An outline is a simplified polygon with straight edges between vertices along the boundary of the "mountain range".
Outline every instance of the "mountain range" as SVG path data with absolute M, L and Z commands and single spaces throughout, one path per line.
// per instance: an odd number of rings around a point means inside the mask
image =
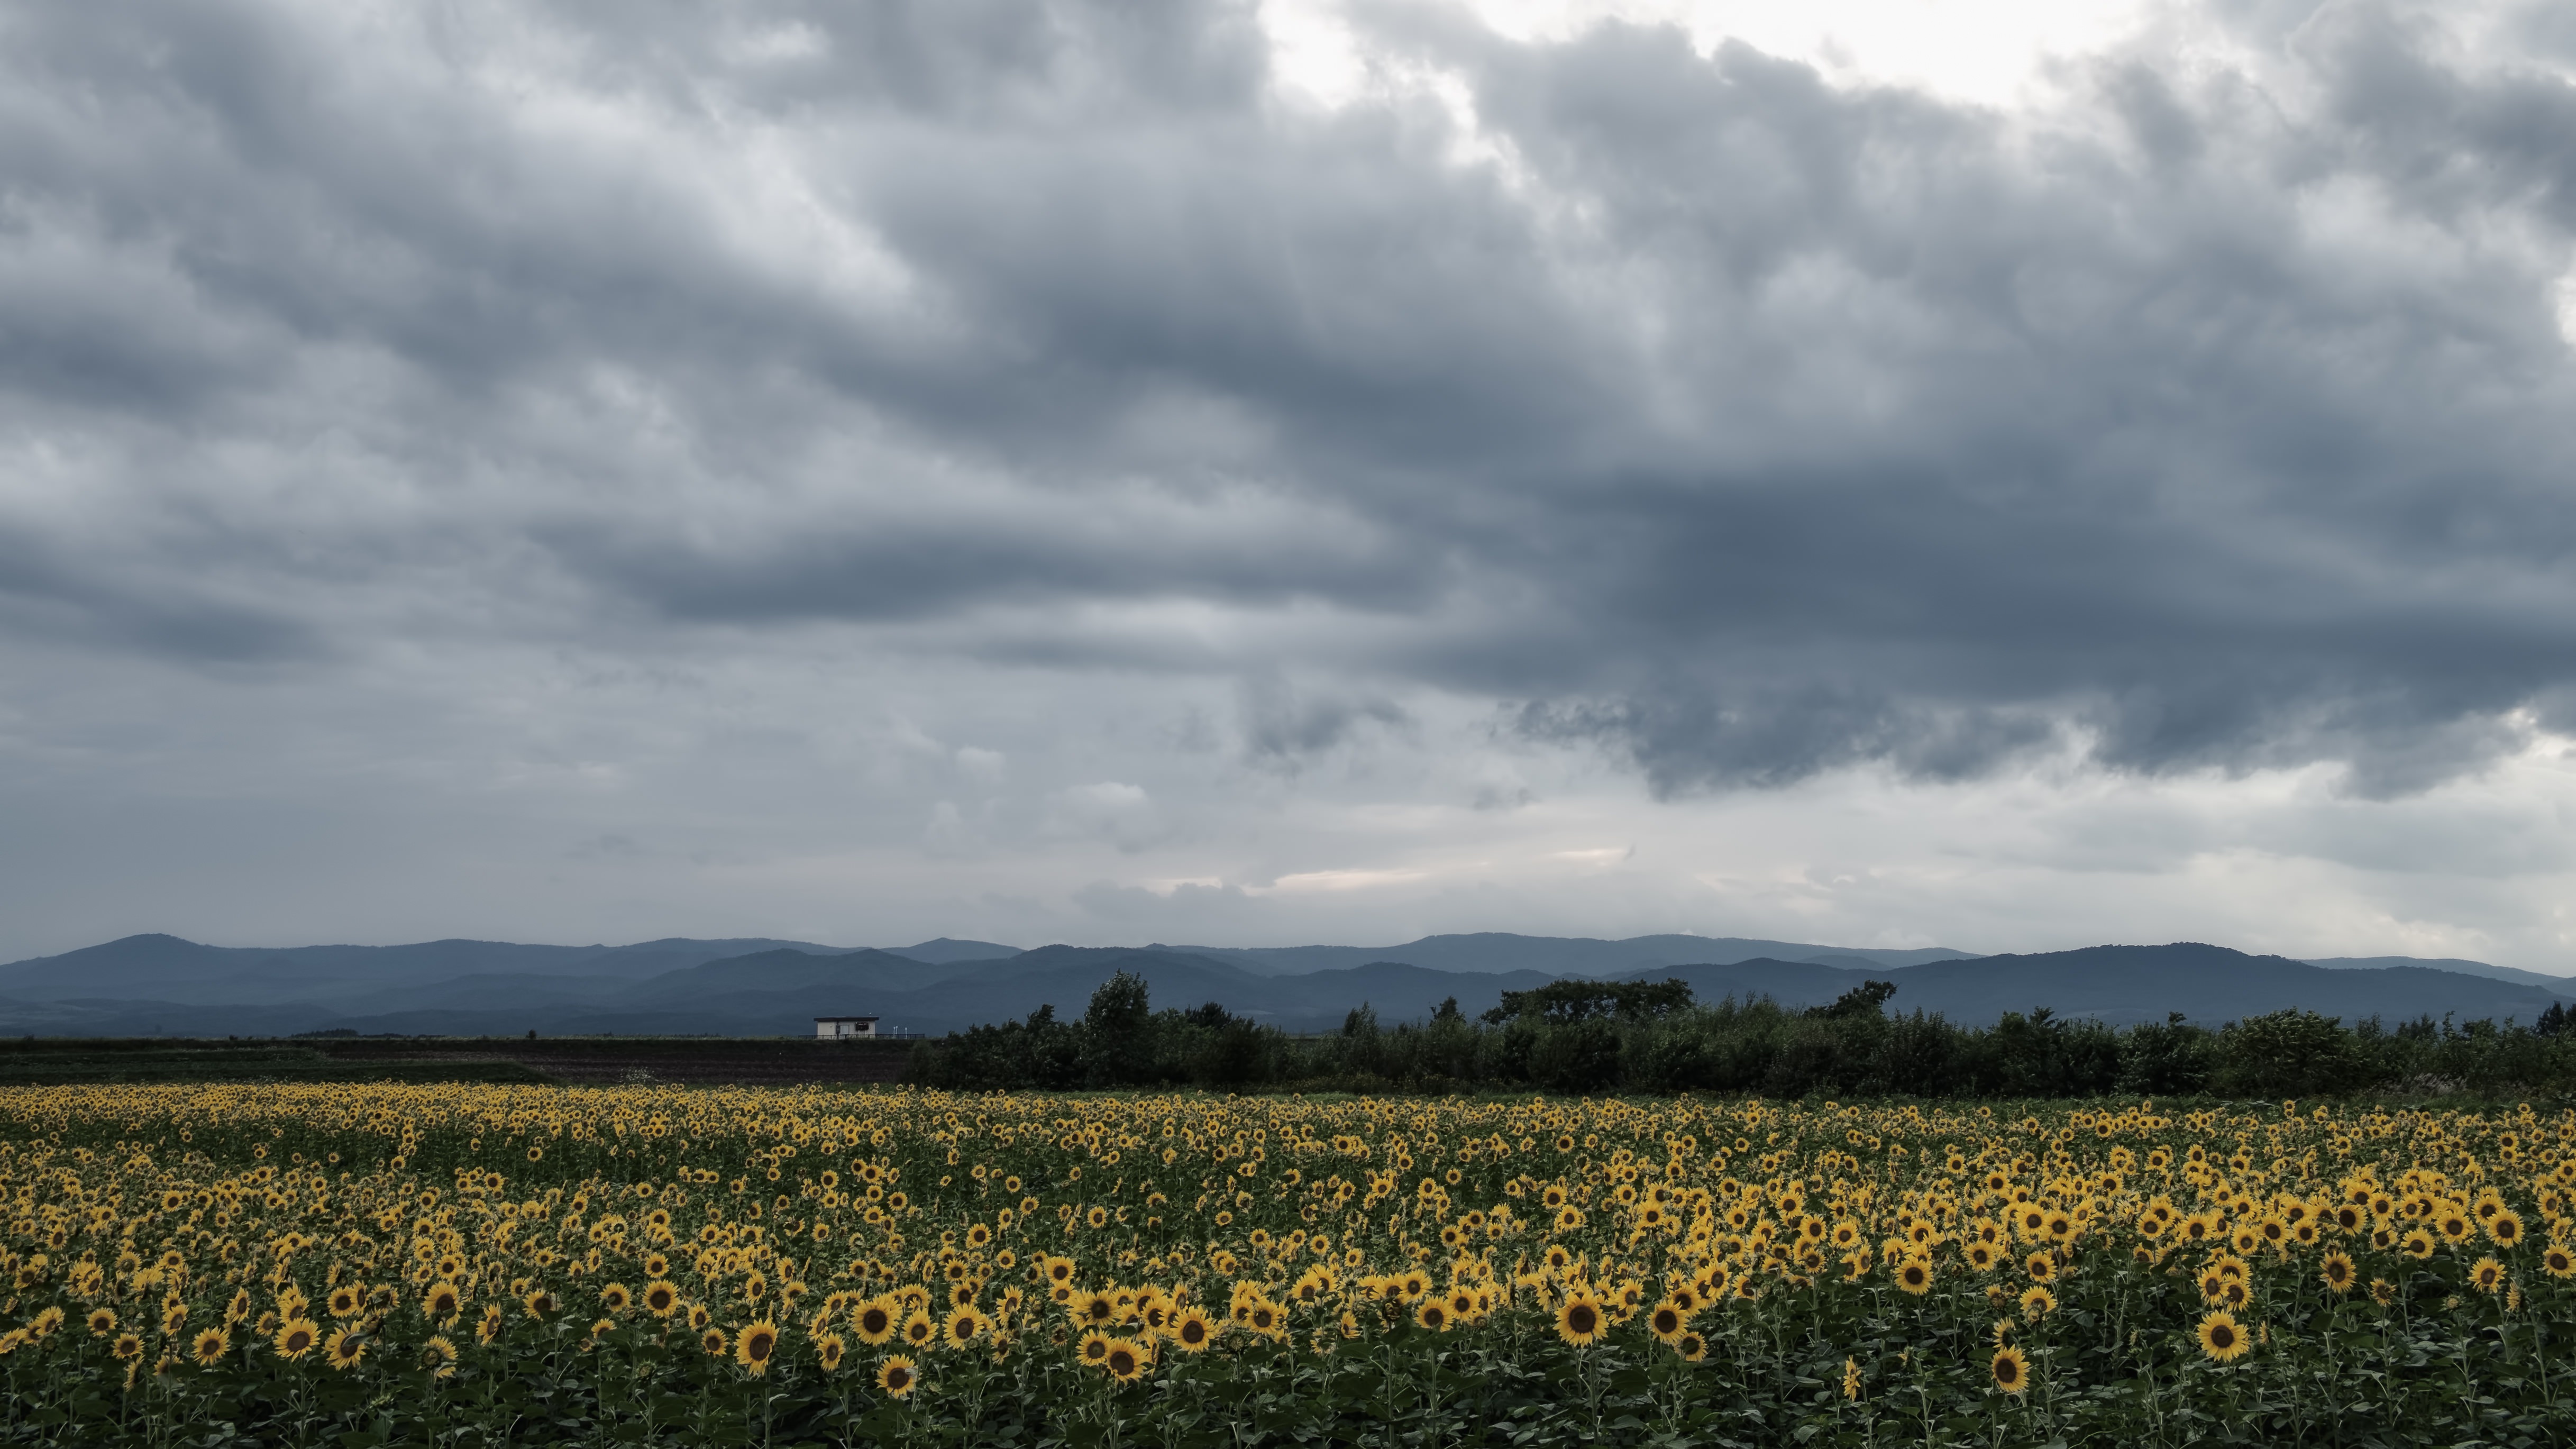
M 1144 977 L 1158 1006 L 1218 1005 L 1291 1031 L 1329 1030 L 1363 1004 L 1391 1023 L 1424 1017 L 1448 998 L 1471 1016 L 1497 1005 L 1503 994 L 1563 977 L 1687 980 L 1699 1001 L 1767 996 L 1790 1008 L 1821 1004 L 1872 978 L 1898 984 L 1891 1010 L 1936 1012 L 1969 1024 L 2036 1007 L 2122 1024 L 2163 1019 L 2173 1011 L 2211 1024 L 2295 1005 L 2344 1018 L 2533 1020 L 2555 1002 L 2576 1003 L 2576 981 L 2464 960 L 2381 957 L 2300 961 L 2191 943 L 1984 956 L 1942 948 L 1883 950 L 1674 935 L 1607 940 L 1486 934 L 1432 936 L 1400 946 L 1035 948 L 944 938 L 896 948 L 850 948 L 760 938 L 659 940 L 611 948 L 444 941 L 399 946 L 217 947 L 149 934 L 0 967 L 0 1035 L 283 1035 L 320 1029 L 415 1035 L 807 1035 L 816 1015 L 874 1014 L 887 1026 L 931 1035 L 1051 1007 L 1078 1016 L 1096 987 L 1121 969 Z

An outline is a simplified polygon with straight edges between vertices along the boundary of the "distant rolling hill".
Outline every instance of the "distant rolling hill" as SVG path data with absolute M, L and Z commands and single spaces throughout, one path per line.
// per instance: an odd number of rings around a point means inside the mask
M 2576 977 L 2558 976 L 2458 958 L 2383 957 L 2309 958 L 2306 964 L 2337 970 L 2379 970 L 2401 968 L 2422 968 L 2484 977 L 2538 987 L 2561 996 L 2576 996 Z
M 357 999 L 375 992 L 461 978 L 586 977 L 633 981 L 718 959 L 779 947 L 825 953 L 835 948 L 768 939 L 661 940 L 620 947 L 569 947 L 454 940 L 395 946 L 316 946 L 285 948 L 233 948 L 205 946 L 170 935 L 146 934 L 61 954 L 0 966 L 0 994 L 59 999 L 68 997 L 147 998 L 178 1002 L 243 1003 Z
M 2121 1024 L 2162 1019 L 2173 1010 L 2210 1023 L 2295 1005 L 2346 1018 L 2534 1019 L 2556 999 L 2576 1000 L 2576 984 L 2460 962 L 2302 962 L 2189 943 L 1981 957 L 1945 950 L 1867 951 L 1676 935 L 1610 941 L 1471 934 L 1427 938 L 1402 948 L 1363 948 L 1015 948 L 946 938 L 906 948 L 852 950 L 773 940 L 664 940 L 623 947 L 556 947 L 456 941 L 397 947 L 220 948 L 150 935 L 0 967 L 0 1033 L 55 1035 L 269 1035 L 321 1029 L 410 1034 L 807 1034 L 816 1015 L 877 1014 L 887 1025 L 932 1034 L 1026 1015 L 1044 1005 L 1077 1017 L 1100 984 L 1122 969 L 1144 977 L 1158 1008 L 1207 1003 L 1291 1031 L 1331 1030 L 1364 1004 L 1388 1023 L 1425 1018 L 1445 998 L 1472 1017 L 1498 1004 L 1502 994 L 1565 976 L 1687 980 L 1698 1000 L 1771 998 L 1790 1008 L 1821 1004 L 1872 978 L 1897 983 L 1893 1011 L 1925 1010 L 1975 1024 L 2037 1006 Z M 1697 946 L 1703 960 L 1659 961 Z M 1792 954 L 1743 954 L 1764 944 Z
M 2375 1016 L 2389 1023 L 2421 1017 L 2533 1021 L 2561 996 L 2537 987 L 2415 966 L 2344 972 L 2276 956 L 2257 956 L 2214 945 L 2181 943 L 2158 946 L 2109 945 L 2045 954 L 2004 955 L 1929 964 L 1891 973 L 1849 970 L 1808 963 L 1760 961 L 1634 973 L 1634 979 L 1681 979 L 1691 983 L 1696 1000 L 1764 995 L 1790 1006 L 1822 1004 L 1870 978 L 1897 984 L 1890 1010 L 1931 1012 L 1961 1023 L 1987 1024 L 2006 1012 L 2045 1006 L 2061 1017 L 2090 1017 L 2120 1025 L 2164 1020 L 2171 1011 L 2210 1024 L 2286 1009 L 2303 1008 L 2353 1021 Z
M 997 960 L 1022 954 L 1020 949 L 995 943 L 942 937 L 905 947 L 884 948 L 888 953 L 931 964 Z
M 1770 958 L 1797 961 L 1832 955 L 1841 964 L 1860 964 L 1881 969 L 1908 967 L 1932 961 L 1966 959 L 1971 953 L 1936 947 L 1902 950 L 1827 947 L 1756 939 L 1661 935 L 1614 940 L 1522 936 L 1504 932 L 1430 936 L 1404 945 L 1380 947 L 1313 946 L 1273 948 L 1154 947 L 1222 959 L 1259 974 L 1299 974 L 1358 967 L 1384 960 L 1447 972 L 1541 971 L 1553 975 L 1615 976 L 1650 967 Z

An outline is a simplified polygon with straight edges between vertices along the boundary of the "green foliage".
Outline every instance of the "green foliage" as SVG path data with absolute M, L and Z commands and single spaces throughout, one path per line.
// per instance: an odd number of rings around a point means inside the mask
M 1687 1006 L 1692 996 L 1688 983 L 1675 980 L 1639 982 L 1605 982 L 1567 978 L 1530 990 L 1502 993 L 1501 1005 L 1485 1014 L 1484 1020 L 1492 1025 L 1516 1018 L 1532 1018 L 1553 1025 L 1604 1019 L 1634 1023 L 1659 1019 Z
M 2291 1010 L 2254 1017 L 2229 1025 L 2220 1035 L 2212 1086 L 2226 1095 L 2270 1097 L 2338 1094 L 2367 1083 L 2371 1068 L 2351 1035 L 2336 1020 L 2305 1011 Z
M 2491 1097 L 2576 1094 L 2576 1030 L 2423 1020 L 2390 1028 L 2373 1018 L 2351 1027 L 2307 1011 L 2276 1012 L 2213 1030 L 2180 1018 L 2121 1029 L 2036 1008 L 1978 1027 L 1923 1013 L 1890 1014 L 1899 984 L 1874 980 L 1826 1006 L 1791 1012 L 1766 999 L 1692 1003 L 1686 983 L 1565 981 L 1504 996 L 1503 1006 L 1472 1022 L 1446 1002 L 1425 1021 L 1385 1025 L 1371 1006 L 1352 1010 L 1339 1032 L 1299 1038 L 1232 1015 L 1213 1003 L 1188 1011 L 1152 1011 L 1143 981 L 1123 973 L 1100 987 L 1080 1021 L 1058 1022 L 1052 1010 L 916 1046 L 906 1080 L 955 1089 L 1193 1086 L 1239 1090 L 1541 1090 L 1560 1093 L 1693 1092 L 1945 1098 L 2221 1095 L 2246 1099 L 2467 1091 Z

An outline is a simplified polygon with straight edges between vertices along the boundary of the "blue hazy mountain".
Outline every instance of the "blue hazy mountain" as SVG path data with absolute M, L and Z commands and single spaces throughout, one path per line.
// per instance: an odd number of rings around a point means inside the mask
M 378 992 L 476 976 L 491 983 L 529 978 L 549 982 L 568 976 L 635 981 L 706 962 L 780 947 L 824 954 L 837 948 L 770 939 L 658 940 L 626 946 L 550 946 L 459 940 L 379 947 L 334 945 L 281 948 L 209 947 L 164 934 L 147 934 L 0 967 L 0 994 L 38 999 L 136 998 L 212 1004 L 361 999 Z
M 1770 998 L 1790 1007 L 1824 1004 L 1870 978 L 1898 983 L 1891 1009 L 1979 1023 L 2035 1007 L 2119 1023 L 2164 1019 L 2173 1010 L 2212 1023 L 2295 1005 L 2346 1018 L 2534 1019 L 2556 999 L 2576 1000 L 2576 984 L 2471 962 L 2308 963 L 2189 943 L 1981 957 L 1951 951 L 1869 952 L 1772 942 L 1795 955 L 1744 955 L 1741 939 L 1671 936 L 1609 941 L 1494 935 L 1434 936 L 1406 947 L 1212 949 L 1045 946 L 1032 951 L 946 938 L 903 950 L 847 949 L 769 940 L 663 940 L 628 946 L 555 947 L 457 941 L 393 947 L 219 948 L 150 935 L 0 967 L 0 1033 L 59 1035 L 265 1035 L 326 1028 L 413 1034 L 805 1034 L 816 1015 L 866 1014 L 926 1034 L 1023 1016 L 1043 1005 L 1078 1016 L 1096 987 L 1122 969 L 1144 977 L 1158 1007 L 1207 1003 L 1291 1031 L 1329 1030 L 1363 1004 L 1389 1022 L 1423 1018 L 1448 998 L 1471 1016 L 1498 1004 L 1502 994 L 1570 975 L 1689 981 L 1698 1000 Z M 1635 962 L 1641 956 L 1681 954 L 1697 944 L 1702 960 Z
M 1639 972 L 1632 979 L 1681 979 L 1691 983 L 1696 1000 L 1766 995 L 1788 1006 L 1821 1005 L 1867 979 L 1884 979 L 1897 984 L 1890 1011 L 1935 1013 L 1959 1023 L 1988 1024 L 2004 1013 L 2044 1006 L 2063 1017 L 2088 1017 L 2120 1025 L 2163 1020 L 2173 1011 L 2209 1025 L 2295 1007 L 2355 1021 L 2375 1016 L 2392 1023 L 2421 1017 L 2533 1021 L 2555 1001 L 2576 998 L 2576 990 L 2556 993 L 2534 986 L 2412 965 L 2364 971 L 2346 971 L 2198 943 L 2102 946 L 2062 952 L 1995 956 L 1928 964 L 1893 973 L 1848 970 L 1809 962 L 1760 961 Z
M 1006 958 L 1022 954 L 1018 948 L 988 942 L 940 937 L 911 946 L 881 948 L 892 954 L 931 964 L 946 964 L 964 961 L 986 961 Z
M 1753 959 L 1808 960 L 1830 955 L 1850 964 L 1885 970 L 1969 957 L 1971 953 L 1936 947 L 1904 950 L 1829 947 L 1747 938 L 1656 935 L 1617 940 L 1536 937 L 1504 933 L 1433 935 L 1404 945 L 1375 947 L 1313 946 L 1274 948 L 1153 947 L 1223 959 L 1260 974 L 1297 974 L 1358 967 L 1388 960 L 1446 972 L 1542 971 L 1554 975 L 1616 976 L 1655 966 L 1730 962 Z
M 2558 976 L 2458 958 L 2416 958 L 2397 956 L 2373 957 L 2309 958 L 2307 964 L 2336 970 L 2380 970 L 2396 968 L 2421 968 L 2460 973 L 2540 987 L 2560 995 L 2576 994 L 2576 977 Z

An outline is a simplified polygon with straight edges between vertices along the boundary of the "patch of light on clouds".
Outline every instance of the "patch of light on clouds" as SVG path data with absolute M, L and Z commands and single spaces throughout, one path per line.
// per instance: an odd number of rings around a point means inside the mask
M 1304 872 L 1281 876 L 1267 886 L 1246 886 L 1247 894 L 1293 894 L 1360 890 L 1386 886 L 1411 884 L 1429 879 L 1435 873 L 1428 869 L 1397 868 L 1393 869 L 1338 869 Z
M 2560 822 L 2576 818 L 2576 762 L 2563 739 L 2541 739 L 2488 772 L 2395 803 L 2354 799 L 2341 787 L 2339 766 L 2152 776 L 2099 770 L 2068 756 L 1973 784 L 1900 781 L 1875 768 L 1836 772 L 1781 791 L 1715 795 L 1638 810 L 1633 782 L 1531 760 L 1547 790 L 1543 804 L 1499 813 L 1411 811 L 1402 823 L 1360 791 L 1320 790 L 1267 817 L 1260 839 L 1225 838 L 1142 859 L 1126 882 L 1164 901 L 1143 916 L 1065 925 L 1069 933 L 1286 944 L 1318 937 L 1308 913 L 1272 914 L 1274 903 L 1330 899 L 1339 941 L 1392 944 L 1436 931 L 1493 930 L 1619 935 L 1660 931 L 1772 937 L 1847 946 L 2044 950 L 2098 943 L 2198 939 L 2295 956 L 2406 954 L 2465 957 L 2564 972 L 2576 932 L 2556 896 L 2571 862 Z M 1187 876 L 1170 868 L 1187 860 L 1221 864 L 1219 876 Z M 1633 836 L 1634 845 L 1602 846 L 1611 829 Z
M 1270 71 L 1280 89 L 1313 104 L 1334 108 L 1355 102 L 1369 90 L 1371 67 L 1357 36 L 1337 0 L 1265 0 L 1260 9 L 1260 21 L 1268 44 Z
M 1413 58 L 1371 53 L 1341 0 L 1265 0 L 1261 14 L 1276 92 L 1302 104 L 1333 111 L 1362 101 L 1402 96 L 1426 99 L 1440 107 L 1452 125 L 1447 160 L 1457 166 L 1487 165 L 1526 200 L 1532 199 L 1527 170 L 1508 142 L 1480 124 L 1470 86 L 1458 69 L 1425 64 Z
M 1558 41 L 1606 20 L 1679 26 L 1703 53 L 1732 38 L 1775 56 L 1806 61 L 1840 84 L 1902 84 L 1958 100 L 2001 106 L 2019 101 L 2053 60 L 2102 50 L 2136 32 L 2163 8 L 2144 0 L 1714 0 L 1468 0 L 1463 7 L 1500 35 L 1524 42 Z M 1261 20 L 1272 46 L 1273 71 L 1284 88 L 1327 107 L 1349 104 L 1388 82 L 1352 25 L 1346 0 L 1264 0 Z

